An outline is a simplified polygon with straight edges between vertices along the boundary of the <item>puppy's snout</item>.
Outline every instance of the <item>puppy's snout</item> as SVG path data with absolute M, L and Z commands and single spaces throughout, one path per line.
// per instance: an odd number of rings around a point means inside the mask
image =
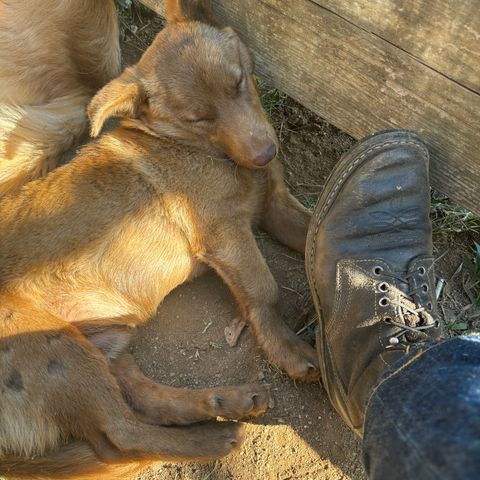
M 274 142 L 268 142 L 264 148 L 261 151 L 254 159 L 255 165 L 260 166 L 264 166 L 272 160 L 274 159 L 277 153 L 277 148 Z

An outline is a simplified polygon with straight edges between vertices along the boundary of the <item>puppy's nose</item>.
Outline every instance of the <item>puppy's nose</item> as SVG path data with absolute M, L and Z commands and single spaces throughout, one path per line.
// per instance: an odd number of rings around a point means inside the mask
M 264 166 L 269 162 L 274 159 L 277 153 L 277 149 L 275 144 L 273 142 L 269 142 L 262 152 L 259 155 L 255 157 L 254 161 L 255 165 L 260 166 Z

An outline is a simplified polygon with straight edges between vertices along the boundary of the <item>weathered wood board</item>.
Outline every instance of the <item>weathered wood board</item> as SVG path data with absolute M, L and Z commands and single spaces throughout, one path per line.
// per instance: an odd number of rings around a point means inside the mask
M 223 23 L 232 25 L 255 54 L 258 74 L 266 80 L 339 128 L 358 138 L 374 131 L 391 127 L 412 128 L 424 135 L 431 152 L 431 180 L 435 188 L 449 195 L 452 200 L 480 214 L 480 12 L 476 0 L 302 0 L 214 0 L 214 8 Z M 146 5 L 164 15 L 165 0 L 141 0 Z
M 475 0 L 329 0 L 312 0 L 319 5 L 328 9 L 348 21 L 409 53 L 433 69 L 472 90 L 480 94 L 480 2 Z

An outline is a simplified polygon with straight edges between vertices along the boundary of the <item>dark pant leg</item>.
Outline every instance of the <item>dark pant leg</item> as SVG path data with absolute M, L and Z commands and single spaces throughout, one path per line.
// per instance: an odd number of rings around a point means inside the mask
M 396 369 L 378 388 L 370 400 L 366 415 L 363 447 L 366 470 L 371 480 L 480 480 L 480 336 L 467 336 L 456 338 L 437 344 L 412 361 Z

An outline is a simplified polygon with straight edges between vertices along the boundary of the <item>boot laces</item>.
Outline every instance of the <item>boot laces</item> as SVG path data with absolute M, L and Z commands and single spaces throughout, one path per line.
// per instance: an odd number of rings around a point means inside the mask
M 382 269 L 382 275 L 392 278 L 408 286 L 407 292 L 397 288 L 399 295 L 398 299 L 394 299 L 383 297 L 380 301 L 380 306 L 386 306 L 390 304 L 394 307 L 395 317 L 384 316 L 384 321 L 389 324 L 396 327 L 400 330 L 389 338 L 389 345 L 385 348 L 392 348 L 401 343 L 421 342 L 427 340 L 429 336 L 427 331 L 439 327 L 439 322 L 433 318 L 430 313 L 434 307 L 430 302 L 427 304 L 428 308 L 416 303 L 413 295 L 425 289 L 424 285 L 411 289 L 409 279 L 417 274 L 425 274 L 425 268 L 420 266 L 417 270 L 410 272 L 405 275 L 387 272 Z M 388 284 L 384 283 L 382 291 L 385 292 L 389 289 Z

